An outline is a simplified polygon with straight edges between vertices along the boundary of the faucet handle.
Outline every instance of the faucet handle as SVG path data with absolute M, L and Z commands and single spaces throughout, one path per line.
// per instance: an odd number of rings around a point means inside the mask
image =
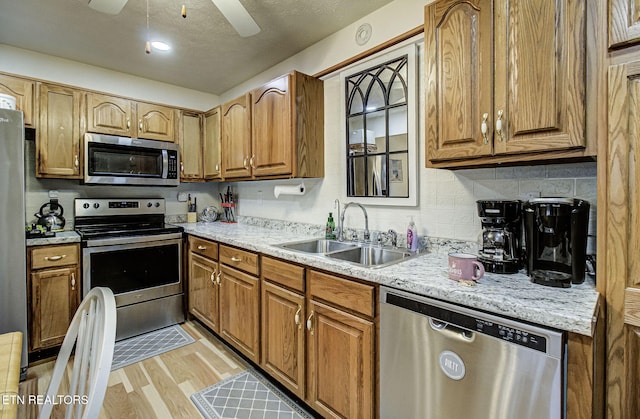
M 358 241 L 357 231 L 356 233 L 355 229 L 352 233 L 351 238 L 352 241 Z

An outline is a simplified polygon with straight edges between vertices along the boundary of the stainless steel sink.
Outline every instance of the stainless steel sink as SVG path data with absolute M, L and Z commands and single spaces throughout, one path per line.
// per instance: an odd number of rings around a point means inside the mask
M 341 242 L 336 240 L 324 239 L 311 239 L 313 240 L 308 240 L 286 243 L 278 245 L 278 247 L 300 252 L 318 254 L 325 254 L 346 249 L 357 248 L 356 244 Z
M 418 255 L 417 253 L 394 248 L 376 246 L 369 243 L 341 242 L 341 241 L 326 239 L 311 239 L 307 240 L 286 243 L 275 245 L 281 248 L 328 258 L 370 268 L 379 268 L 387 266 L 409 259 Z
M 368 267 L 380 267 L 385 266 L 405 260 L 415 255 L 415 253 L 398 249 L 394 249 L 372 246 L 363 246 L 332 253 L 325 255 L 331 258 L 342 260 Z

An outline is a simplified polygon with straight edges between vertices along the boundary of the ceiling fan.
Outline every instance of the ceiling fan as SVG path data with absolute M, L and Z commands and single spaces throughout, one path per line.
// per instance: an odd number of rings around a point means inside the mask
M 260 28 L 255 21 L 240 2 L 240 0 L 211 0 L 238 33 L 241 37 L 248 37 L 256 34 L 260 32 Z M 114 15 L 120 13 L 128 0 L 88 0 L 89 7 L 100 12 Z M 85 2 L 87 0 L 79 0 Z

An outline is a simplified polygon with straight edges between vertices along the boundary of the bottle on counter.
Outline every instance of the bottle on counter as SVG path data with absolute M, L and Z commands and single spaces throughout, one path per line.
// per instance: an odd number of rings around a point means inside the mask
M 418 244 L 419 238 L 417 234 L 417 230 L 412 217 L 407 228 L 407 243 L 406 245 L 408 249 L 415 252 L 418 248 Z
M 333 217 L 332 212 L 330 212 L 327 221 L 326 225 L 325 238 L 328 239 L 334 239 L 336 238 L 335 231 L 335 223 Z

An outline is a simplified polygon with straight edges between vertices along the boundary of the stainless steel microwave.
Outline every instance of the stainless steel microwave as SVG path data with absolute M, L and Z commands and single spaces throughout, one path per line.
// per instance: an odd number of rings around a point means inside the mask
M 85 184 L 168 186 L 179 186 L 178 164 L 179 158 L 179 152 L 177 144 L 160 141 L 87 133 L 84 138 L 84 154 L 85 158 L 84 179 Z

